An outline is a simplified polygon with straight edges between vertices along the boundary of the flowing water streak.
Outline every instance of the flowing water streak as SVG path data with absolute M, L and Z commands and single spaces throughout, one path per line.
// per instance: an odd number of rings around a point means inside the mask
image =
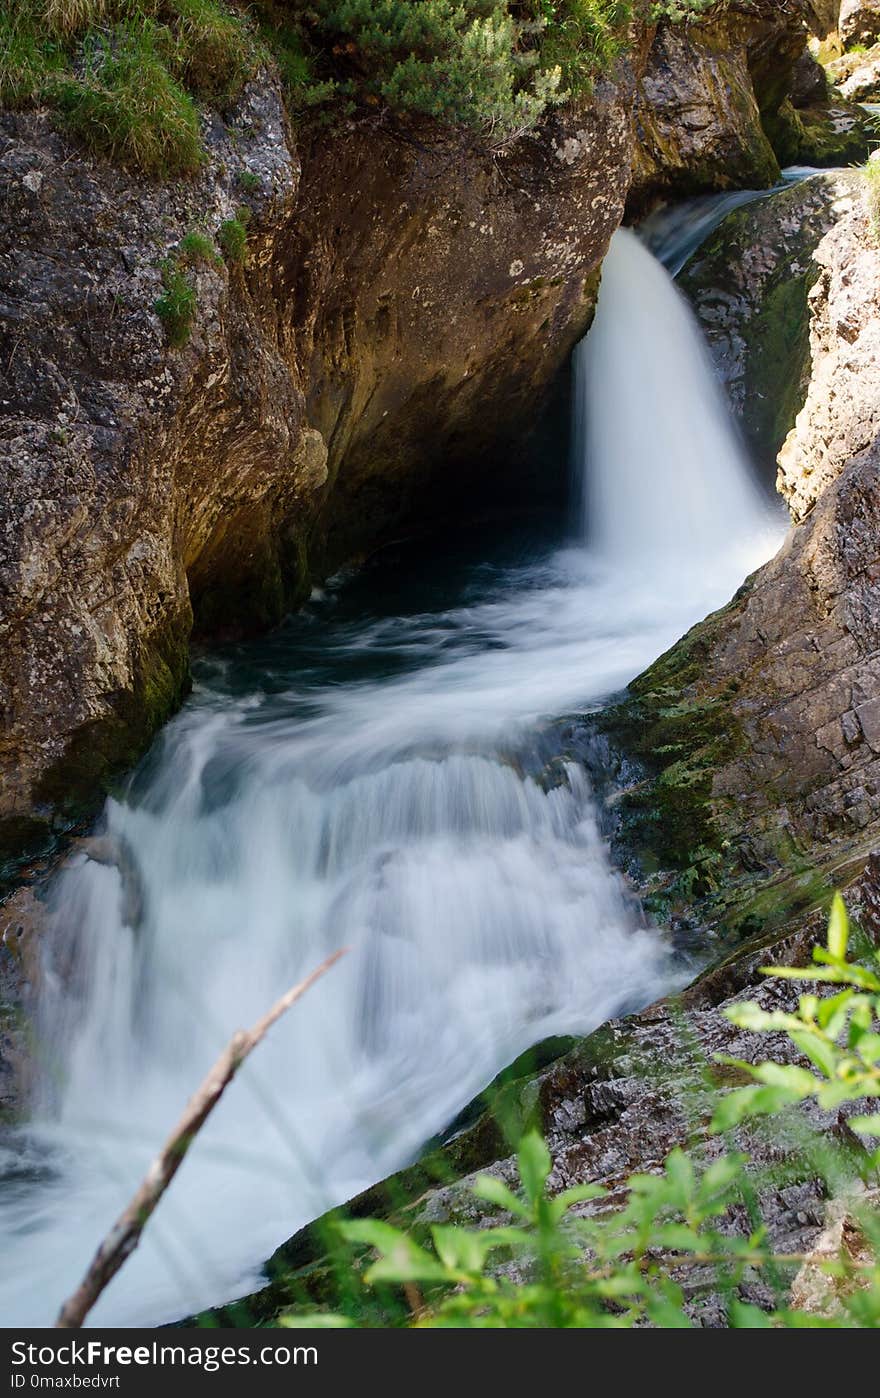
M 402 1164 L 509 1060 L 546 1035 L 589 1030 L 616 1012 L 644 1004 L 689 974 L 660 932 L 645 929 L 604 851 L 589 785 L 580 766 L 559 757 L 547 720 L 603 700 L 737 586 L 778 537 L 726 425 L 697 335 L 671 281 L 629 233 L 619 233 L 610 252 L 595 328 L 577 360 L 580 460 L 591 548 L 579 545 L 513 568 L 478 568 L 452 607 L 335 625 L 332 596 L 275 642 L 275 664 L 246 687 L 216 665 L 166 732 L 126 800 L 107 803 L 106 828 L 137 867 L 138 897 L 115 870 L 78 855 L 54 887 L 54 963 L 42 1008 L 47 1071 L 41 1111 L 20 1138 L 0 1196 L 0 1314 L 6 1324 L 49 1322 L 191 1091 L 234 1028 L 259 1016 L 284 988 L 342 942 L 353 950 L 269 1035 L 196 1142 L 139 1248 L 96 1308 L 96 1323 L 155 1323 L 223 1299 L 258 1281 L 257 1263 L 300 1224 Z

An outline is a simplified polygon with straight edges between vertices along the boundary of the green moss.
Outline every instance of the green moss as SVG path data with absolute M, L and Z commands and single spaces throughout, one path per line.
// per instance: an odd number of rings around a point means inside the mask
M 744 738 L 730 706 L 736 690 L 732 684 L 714 692 L 703 684 L 707 658 L 720 621 L 744 596 L 744 589 L 731 605 L 699 625 L 631 685 L 626 698 L 597 717 L 596 725 L 620 751 L 640 763 L 645 778 L 622 794 L 615 809 L 625 829 L 625 841 L 647 873 L 662 867 L 685 872 L 693 869 L 692 883 L 706 882 L 699 869 L 718 854 L 724 837 L 714 821 L 710 798 L 715 770 L 742 748 Z
M 857 104 L 849 104 L 839 99 L 832 103 L 796 110 L 788 99 L 780 106 L 772 131 L 774 144 L 783 165 L 800 163 L 820 168 L 837 168 L 864 161 L 877 140 L 870 119 Z
M 751 351 L 747 359 L 745 381 L 750 433 L 757 445 L 761 459 L 776 457 L 806 399 L 811 365 L 809 295 L 819 276 L 819 266 L 811 259 L 803 272 L 775 282 L 766 292 L 748 328 Z

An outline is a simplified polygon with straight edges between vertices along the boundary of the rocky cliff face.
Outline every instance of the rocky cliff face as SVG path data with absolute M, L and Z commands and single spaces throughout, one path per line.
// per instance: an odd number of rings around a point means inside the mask
M 850 171 L 814 176 L 769 199 L 757 201 L 731 214 L 693 257 L 680 276 L 680 284 L 696 310 L 735 416 L 739 419 L 757 462 L 770 479 L 779 452 L 806 399 L 812 367 L 808 298 L 821 273 L 814 254 L 821 240 L 835 225 L 845 204 L 861 198 L 862 176 Z
M 408 515 L 460 510 L 499 460 L 507 462 L 504 490 L 512 490 L 515 464 L 544 397 L 592 316 L 600 262 L 622 213 L 631 162 L 631 77 L 624 72 L 616 84 L 602 84 L 589 104 L 494 156 L 441 138 L 429 128 L 394 134 L 370 127 L 343 130 L 328 153 L 326 137 L 316 137 L 304 147 L 299 226 L 279 269 L 275 295 L 288 309 L 291 349 L 301 367 L 309 418 L 328 446 L 330 475 L 320 505 L 319 541 L 331 563 L 348 556 Z
M 39 842 L 58 820 L 76 813 L 113 770 L 129 764 L 178 701 L 187 681 L 191 622 L 212 633 L 275 621 L 308 581 L 308 548 L 337 562 L 413 508 L 414 495 L 441 472 L 448 485 L 494 441 L 502 453 L 527 431 L 555 374 L 591 318 L 600 261 L 622 213 L 630 166 L 629 77 L 626 69 L 594 99 L 505 153 L 482 152 L 423 133 L 352 124 L 296 147 L 277 90 L 267 78 L 250 85 L 235 112 L 208 125 L 209 166 L 195 182 L 153 186 L 70 150 L 41 114 L 5 116 L 0 127 L 2 218 L 4 527 L 0 564 L 3 646 L 0 829 L 8 852 Z M 162 261 L 177 256 L 194 228 L 213 236 L 243 203 L 250 207 L 246 266 L 197 254 L 190 272 L 198 291 L 192 337 L 183 349 L 170 349 L 153 305 L 162 290 Z
M 160 185 L 133 178 L 69 145 L 41 112 L 0 118 L 3 413 L 4 471 L 0 696 L 0 859 L 45 848 L 137 754 L 186 689 L 189 631 L 216 636 L 269 624 L 302 595 L 310 578 L 364 548 L 404 519 L 463 508 L 494 460 L 509 473 L 567 355 L 590 321 L 602 256 L 623 212 L 638 135 L 638 191 L 771 182 L 779 169 L 764 127 L 792 85 L 792 61 L 803 48 L 803 5 L 762 5 L 677 31 L 644 29 L 614 78 L 507 148 L 490 152 L 431 128 L 375 115 L 292 137 L 276 84 L 263 73 L 231 112 L 204 117 L 208 162 L 197 179 Z M 198 293 L 189 342 L 171 349 L 154 305 L 176 269 Z M 247 261 L 214 258 L 209 244 L 244 204 L 248 213 Z M 772 95 L 764 76 L 775 63 Z
M 777 557 L 748 581 L 730 605 L 702 624 L 633 684 L 628 701 L 604 719 L 611 737 L 645 759 L 648 775 L 625 776 L 615 810 L 622 849 L 655 844 L 669 868 L 685 871 L 672 884 L 660 877 L 657 887 L 673 908 L 700 893 L 718 917 L 745 932 L 759 929 L 769 917 L 820 896 L 824 877 L 842 879 L 849 863 L 877 841 L 880 813 L 880 474 L 876 321 L 880 283 L 880 252 L 868 213 L 863 176 L 827 183 L 834 196 L 815 228 L 832 213 L 832 225 L 817 244 L 809 277 L 809 384 L 806 401 L 780 455 L 780 486 L 798 522 Z M 760 284 L 772 291 L 775 265 L 764 236 L 750 251 Z M 787 246 L 790 209 L 782 199 L 777 254 Z M 737 332 L 727 325 L 722 340 L 737 342 Z M 755 231 L 767 220 L 763 213 L 750 221 Z
M 845 165 L 868 154 L 869 131 L 861 110 L 829 96 L 823 71 L 805 48 L 806 29 L 824 25 L 812 6 L 799 0 L 759 0 L 758 5 L 723 7 L 691 25 L 660 25 L 638 88 L 635 112 L 637 133 L 636 166 L 629 207 L 639 212 L 659 198 L 722 188 L 765 188 L 779 181 L 780 164 Z

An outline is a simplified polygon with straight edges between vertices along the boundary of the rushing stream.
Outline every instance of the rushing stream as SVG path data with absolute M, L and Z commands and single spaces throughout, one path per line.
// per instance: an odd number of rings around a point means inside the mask
M 50 1322 L 187 1098 L 233 1030 L 256 1019 L 288 985 L 342 943 L 351 953 L 279 1024 L 248 1063 L 193 1148 L 140 1246 L 92 1315 L 95 1323 L 152 1323 L 180 1316 L 259 1284 L 259 1263 L 302 1223 L 402 1165 L 517 1053 L 550 1034 L 587 1031 L 620 1010 L 639 1007 L 689 975 L 661 930 L 646 929 L 606 856 L 584 771 L 554 755 L 552 720 L 599 704 L 737 587 L 747 572 L 770 555 L 783 528 L 743 462 L 692 317 L 667 274 L 631 233 L 621 232 L 611 248 L 595 328 L 576 356 L 578 538 L 562 547 L 531 543 L 488 556 L 479 541 L 432 580 L 410 560 L 404 588 L 389 562 L 370 580 L 338 582 L 271 638 L 199 664 L 196 691 L 104 819 L 127 872 L 77 854 L 53 887 L 53 961 L 42 1005 L 43 1097 L 32 1124 L 6 1143 L 0 1163 L 0 1315 L 6 1325 Z

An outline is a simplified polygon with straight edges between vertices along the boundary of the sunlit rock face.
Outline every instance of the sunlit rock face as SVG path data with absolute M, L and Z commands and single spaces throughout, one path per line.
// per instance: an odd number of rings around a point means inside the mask
M 851 48 L 857 45 L 870 45 L 880 40 L 880 0 L 842 0 L 839 18 L 839 31 L 841 40 L 845 48 Z

